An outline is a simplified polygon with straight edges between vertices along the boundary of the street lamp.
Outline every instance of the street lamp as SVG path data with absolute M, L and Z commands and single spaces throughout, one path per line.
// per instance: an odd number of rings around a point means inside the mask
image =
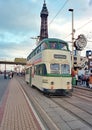
M 67 10 L 70 11 L 72 14 L 72 68 L 74 65 L 74 55 L 73 57 L 74 49 L 74 31 L 75 33 L 74 26 L 74 20 L 73 11 L 75 10 L 72 9 Z

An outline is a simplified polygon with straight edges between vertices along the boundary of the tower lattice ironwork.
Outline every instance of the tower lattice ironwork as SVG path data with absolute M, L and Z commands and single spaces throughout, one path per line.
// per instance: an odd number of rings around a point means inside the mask
M 41 19 L 41 23 L 40 34 L 40 40 L 45 39 L 43 38 L 48 38 L 48 10 L 46 6 L 45 0 L 44 1 L 44 2 L 40 15 Z

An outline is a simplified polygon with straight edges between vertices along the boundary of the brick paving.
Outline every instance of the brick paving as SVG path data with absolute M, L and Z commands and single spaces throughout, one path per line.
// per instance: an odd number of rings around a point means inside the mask
M 5 106 L 2 120 L 0 126 L 0 130 L 41 130 L 40 124 L 39 123 L 34 114 L 32 110 L 29 106 L 22 91 L 21 92 L 21 87 L 17 80 L 13 78 L 9 83 L 9 89 L 7 99 Z

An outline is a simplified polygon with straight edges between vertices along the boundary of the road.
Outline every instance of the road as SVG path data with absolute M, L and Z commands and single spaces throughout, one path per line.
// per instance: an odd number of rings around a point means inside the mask
M 28 84 L 26 84 L 23 78 L 20 78 L 16 77 L 16 78 L 19 82 L 29 98 L 30 101 L 33 105 L 34 110 L 38 113 L 39 117 L 42 121 L 44 126 L 46 126 L 46 129 L 57 130 L 92 130 L 92 104 L 92 99 L 85 99 L 82 97 L 81 99 L 80 95 L 77 95 L 77 98 L 73 93 L 73 96 L 71 97 L 64 97 L 66 96 L 59 97 L 61 96 L 53 97 L 49 98 L 44 95 L 34 87 L 33 88 Z M 84 97 L 86 98 L 86 94 Z M 91 96 L 92 92 L 90 95 Z M 84 93 L 86 93 L 85 91 Z
M 10 80 L 11 79 L 4 79 L 4 75 L 2 74 L 0 74 L 0 105 L 2 101 L 2 99 L 5 93 L 8 86 L 8 84 Z

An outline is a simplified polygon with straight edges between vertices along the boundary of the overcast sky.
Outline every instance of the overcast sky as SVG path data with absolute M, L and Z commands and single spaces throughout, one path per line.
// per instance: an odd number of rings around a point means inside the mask
M 35 45 L 36 40 L 31 39 L 31 37 L 37 37 L 40 33 L 40 22 L 41 24 L 40 14 L 44 1 L 45 0 L 0 0 L 0 59 L 3 60 L 12 60 L 17 57 L 22 58 L 26 58 L 31 51 L 35 48 L 36 44 Z M 86 37 L 88 41 L 86 48 L 81 52 L 81 55 L 85 55 L 85 51 L 91 49 L 92 51 L 92 44 L 91 40 L 92 42 L 92 0 L 54 0 L 56 1 L 50 0 L 46 0 L 46 4 L 49 12 L 48 21 L 48 29 L 49 37 L 53 37 L 62 39 L 66 41 L 71 41 L 71 29 L 72 31 L 71 16 L 72 18 L 71 12 L 68 11 L 69 7 L 74 9 L 74 25 L 75 33 L 75 37 L 76 39 L 79 34 L 84 34 Z M 71 50 L 71 43 L 69 43 L 70 48 Z

